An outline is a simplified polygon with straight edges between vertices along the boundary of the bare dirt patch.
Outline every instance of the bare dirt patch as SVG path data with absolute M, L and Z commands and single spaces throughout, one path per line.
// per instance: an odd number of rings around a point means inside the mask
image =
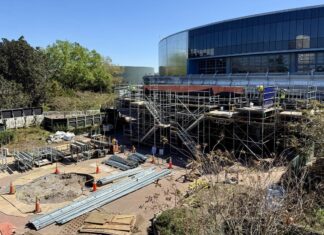
M 30 183 L 17 188 L 16 196 L 18 200 L 28 204 L 30 203 L 34 203 L 37 196 L 40 199 L 41 203 L 59 203 L 72 200 L 80 196 L 83 192 L 84 186 L 87 180 L 87 176 L 73 173 L 63 174 L 58 175 L 52 174 L 41 177 L 35 180 Z

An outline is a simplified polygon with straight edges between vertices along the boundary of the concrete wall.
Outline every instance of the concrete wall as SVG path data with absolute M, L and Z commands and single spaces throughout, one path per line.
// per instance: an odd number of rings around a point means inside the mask
M 0 123 L 4 124 L 6 130 L 7 129 L 13 129 L 27 127 L 35 126 L 39 125 L 43 122 L 44 118 L 44 115 L 37 115 L 33 116 L 17 117 L 5 119 L 0 119 Z
M 0 129 L 13 129 L 27 127 L 35 126 L 39 125 L 43 122 L 44 118 L 43 112 L 42 108 L 19 108 L 21 109 L 1 110 L 0 111 L 0 126 L 3 126 Z

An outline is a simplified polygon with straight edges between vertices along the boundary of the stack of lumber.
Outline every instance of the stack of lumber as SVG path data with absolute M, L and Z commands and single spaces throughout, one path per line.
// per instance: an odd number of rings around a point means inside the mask
M 86 219 L 84 225 L 80 228 L 79 232 L 82 233 L 105 234 L 114 235 L 127 235 L 131 234 L 131 231 L 135 225 L 136 219 L 135 215 L 115 215 L 104 212 L 100 212 L 96 211 L 91 213 L 90 213 L 88 217 Z

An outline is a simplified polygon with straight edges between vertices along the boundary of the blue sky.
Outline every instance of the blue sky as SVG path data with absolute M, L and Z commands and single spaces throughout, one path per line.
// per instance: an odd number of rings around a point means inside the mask
M 323 0 L 228 0 L 224 1 L 214 0 L 85 0 L 0 0 L 0 38 L 16 39 L 22 35 L 34 46 L 44 47 L 55 42 L 57 39 L 78 42 L 90 49 L 94 49 L 103 55 L 111 57 L 113 63 L 121 65 L 144 66 L 158 67 L 158 41 L 168 35 L 189 28 L 217 21 L 254 14 L 291 8 L 323 4 Z

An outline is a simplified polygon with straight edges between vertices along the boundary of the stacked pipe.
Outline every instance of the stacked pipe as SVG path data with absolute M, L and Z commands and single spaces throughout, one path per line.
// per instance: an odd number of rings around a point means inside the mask
M 105 185 L 109 183 L 113 182 L 122 178 L 134 175 L 139 173 L 143 171 L 143 169 L 141 168 L 137 168 L 129 170 L 128 170 L 124 172 L 121 172 L 111 175 L 101 178 L 97 181 L 97 184 L 100 186 Z
M 127 170 L 135 168 L 139 165 L 138 162 L 133 161 L 124 159 L 125 158 L 120 157 L 116 155 L 112 155 L 109 159 L 104 162 L 106 165 L 110 165 L 111 166 L 116 167 L 124 171 Z
M 65 207 L 51 212 L 31 220 L 28 222 L 32 225 L 38 230 L 47 226 L 53 223 L 63 224 L 79 216 L 91 211 L 108 203 L 128 194 L 146 186 L 167 175 L 170 174 L 171 171 L 167 169 L 157 172 L 151 168 L 143 171 L 130 178 L 128 178 L 117 183 L 108 188 L 98 191 L 88 196 L 88 197 L 72 203 Z
M 144 155 L 136 152 L 137 153 L 134 153 L 127 158 L 127 159 L 138 163 L 139 164 L 144 163 L 147 159 L 148 158 Z

